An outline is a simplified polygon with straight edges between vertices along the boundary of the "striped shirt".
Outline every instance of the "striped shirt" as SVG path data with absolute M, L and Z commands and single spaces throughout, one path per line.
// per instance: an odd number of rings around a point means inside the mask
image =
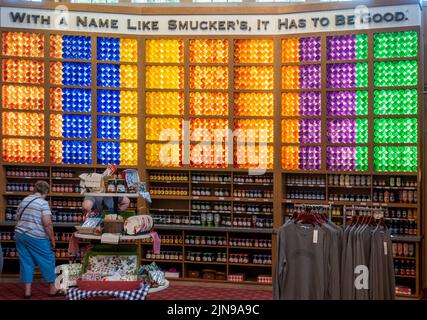
M 52 214 L 50 210 L 48 202 L 36 195 L 31 195 L 23 199 L 19 206 L 17 210 L 18 216 L 18 221 L 15 228 L 16 232 L 25 234 L 32 237 L 40 239 L 44 239 L 48 238 L 43 226 L 42 221 L 42 216 L 48 215 Z M 21 211 L 28 205 L 24 212 Z M 38 198 L 33 201 L 32 200 Z M 29 204 L 31 200 L 32 202 Z

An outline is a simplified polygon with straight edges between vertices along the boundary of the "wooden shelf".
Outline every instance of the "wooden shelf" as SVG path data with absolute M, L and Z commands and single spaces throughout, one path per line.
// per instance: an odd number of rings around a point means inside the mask
M 197 282 L 216 283 L 222 283 L 239 284 L 258 285 L 266 286 L 270 286 L 273 284 L 261 283 L 254 281 L 244 281 L 240 282 L 225 280 L 206 279 L 198 278 L 182 277 L 184 278 L 169 278 L 169 280 L 175 281 L 182 281 Z
M 402 298 L 406 298 L 411 299 L 419 298 L 419 295 L 415 294 L 405 295 L 407 294 L 396 294 L 396 297 Z
M 189 181 L 162 181 L 150 180 L 147 182 L 151 183 L 155 183 L 172 184 L 189 184 Z
M 219 232 L 242 233 L 250 233 L 269 234 L 273 234 L 273 229 L 264 228 L 266 229 L 258 228 L 244 228 L 222 227 L 207 227 L 187 225 L 165 225 L 159 224 L 155 225 L 155 229 L 160 230 L 179 230 L 198 231 L 215 232 Z
M 188 196 L 181 196 L 159 195 L 151 195 L 151 198 L 154 199 L 172 200 L 188 200 L 191 198 Z
M 237 185 L 252 186 L 266 186 L 273 187 L 273 183 L 247 183 L 233 182 L 233 185 Z
M 340 186 L 328 185 L 328 188 L 337 188 L 354 189 L 371 189 L 371 186 Z
M 155 208 L 149 208 L 148 207 L 149 211 L 164 212 L 189 212 L 192 210 L 188 209 L 171 209 Z
M 307 187 L 314 188 L 324 188 L 327 186 L 325 185 L 315 185 L 311 184 L 305 185 L 287 184 L 286 183 L 285 187 L 299 187 L 303 188 Z
M 29 180 L 48 180 L 51 178 L 49 177 L 28 177 L 12 176 L 7 176 L 4 178 L 9 179 L 18 179 L 22 180 L 20 179 Z
M 373 186 L 373 189 L 377 189 L 392 190 L 417 190 L 418 187 L 414 186 L 416 187 L 395 187 L 379 186 Z
M 396 278 L 407 278 L 416 279 L 416 276 L 408 275 L 395 275 Z
M 391 238 L 393 242 L 420 242 L 422 241 L 422 237 L 418 236 L 396 236 L 392 235 Z
M 314 204 L 323 205 L 327 205 L 329 204 L 327 200 L 313 200 L 295 199 L 286 199 L 281 201 L 283 202 L 281 203 L 298 204 Z
M 236 197 L 231 199 L 235 202 L 249 202 L 266 203 L 271 203 L 273 202 L 272 198 L 238 198 Z
M 234 198 L 228 197 L 220 197 L 202 196 L 191 196 L 191 200 L 211 201 L 232 201 L 233 199 Z
M 168 246 L 181 247 L 185 245 L 183 244 L 171 244 L 161 243 L 161 246 Z M 154 244 L 151 242 L 144 242 L 140 244 L 143 245 L 148 245 L 152 246 Z
M 258 215 L 271 216 L 274 214 L 271 212 L 267 213 L 263 212 L 245 212 L 233 211 L 233 214 L 250 215 Z
M 273 249 L 270 247 L 246 247 L 238 246 L 234 246 L 228 245 L 229 249 L 238 249 L 247 250 L 245 249 L 254 250 L 266 250 L 270 251 Z
M 191 213 L 204 213 L 221 214 L 230 214 L 233 212 L 229 211 L 223 211 L 207 210 L 191 210 Z
M 418 206 L 417 204 L 401 203 L 386 203 L 372 202 L 372 206 L 390 207 L 399 208 L 418 208 Z
M 79 193 L 51 193 L 47 195 L 50 197 L 82 197 L 84 196 Z M 13 192 L 7 191 L 3 193 L 3 195 L 8 196 L 27 196 L 33 194 L 33 192 Z
M 350 206 L 355 204 L 355 203 L 359 206 L 372 206 L 372 202 L 370 201 L 359 202 L 349 201 L 341 201 L 329 200 L 328 203 L 330 205 L 346 206 Z
M 199 184 L 203 185 L 204 184 L 221 185 L 230 185 L 233 183 L 231 182 L 220 182 L 204 181 L 191 181 L 191 184 L 195 184 L 193 185 Z
M 195 264 L 212 265 L 225 265 L 223 266 L 227 265 L 227 263 L 221 262 L 215 262 L 211 261 L 213 262 L 204 261 L 206 262 L 202 261 L 189 261 L 185 260 L 184 263 L 187 264 Z
M 412 257 L 398 256 L 393 256 L 393 259 L 397 259 L 412 260 L 416 260 L 416 257 Z
M 225 245 L 198 245 L 194 244 L 194 245 L 189 244 L 185 244 L 185 247 L 196 248 L 198 247 L 203 248 L 226 248 L 229 246 Z
M 181 263 L 184 261 L 180 260 L 174 260 L 158 259 L 152 259 L 142 258 L 141 261 L 146 262 L 154 262 L 158 263 L 162 262 L 173 263 Z

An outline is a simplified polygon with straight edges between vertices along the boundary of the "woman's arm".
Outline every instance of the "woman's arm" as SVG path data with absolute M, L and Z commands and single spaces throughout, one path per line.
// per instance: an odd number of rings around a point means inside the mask
M 52 250 L 56 249 L 55 248 L 55 241 L 53 228 L 53 224 L 51 219 L 51 215 L 43 215 L 42 218 L 42 223 L 45 231 L 50 241 Z
M 130 201 L 131 200 L 127 197 L 123 197 L 123 198 L 119 205 L 118 206 L 120 211 L 124 211 L 125 210 L 129 207 Z

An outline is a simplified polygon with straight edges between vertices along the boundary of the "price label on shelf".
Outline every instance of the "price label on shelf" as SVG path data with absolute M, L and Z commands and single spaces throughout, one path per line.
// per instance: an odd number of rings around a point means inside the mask
M 365 202 L 361 202 L 360 205 L 362 206 L 366 206 L 368 204 Z
M 336 203 L 332 201 L 329 201 L 328 204 L 330 205 L 334 205 Z
M 236 201 L 240 201 L 242 199 L 238 198 L 233 199 Z
M 197 196 L 193 196 L 193 199 L 199 199 L 201 197 Z
M 292 200 L 286 200 L 286 203 L 292 203 Z
M 224 199 L 226 198 L 222 197 L 217 198 L 220 200 L 226 200 Z

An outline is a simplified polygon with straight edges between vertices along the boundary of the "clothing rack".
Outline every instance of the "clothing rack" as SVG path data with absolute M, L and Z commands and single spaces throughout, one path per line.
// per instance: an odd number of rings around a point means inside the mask
M 322 208 L 327 209 L 328 221 L 331 222 L 332 220 L 332 206 L 330 205 L 311 204 L 310 204 L 294 204 L 294 207 L 301 208 Z

